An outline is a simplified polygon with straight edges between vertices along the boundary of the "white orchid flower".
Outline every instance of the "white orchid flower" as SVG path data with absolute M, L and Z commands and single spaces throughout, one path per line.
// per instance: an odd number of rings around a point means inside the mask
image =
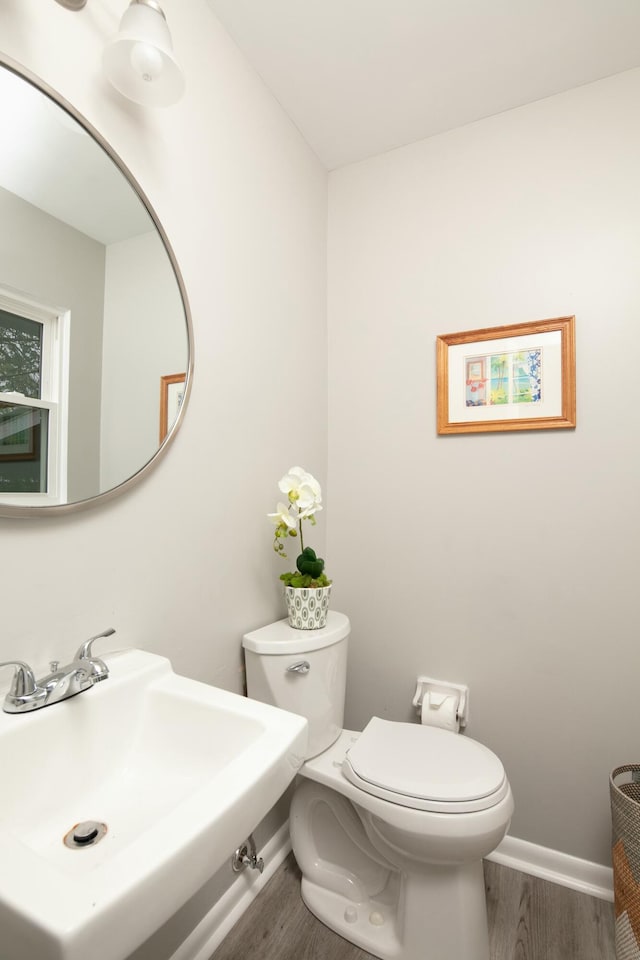
M 290 536 L 297 536 L 296 526 L 298 521 L 298 517 L 290 512 L 290 506 L 278 501 L 275 513 L 271 513 L 266 516 L 272 520 L 276 527 L 274 537 L 273 550 L 282 557 L 286 557 L 286 555 L 283 541 Z
M 316 502 L 309 507 L 299 512 L 299 520 L 306 519 L 310 519 L 315 526 L 314 514 L 322 510 L 323 509 L 321 505 Z
M 317 480 L 310 474 L 300 467 L 295 466 L 279 481 L 279 489 L 288 496 L 291 504 L 295 504 L 300 513 L 300 518 L 308 518 L 321 509 L 321 487 Z
M 289 506 L 281 502 L 278 502 L 275 513 L 270 513 L 266 515 L 272 519 L 275 525 L 279 527 L 283 526 L 289 529 L 296 529 L 297 518 L 293 517 L 289 511 Z

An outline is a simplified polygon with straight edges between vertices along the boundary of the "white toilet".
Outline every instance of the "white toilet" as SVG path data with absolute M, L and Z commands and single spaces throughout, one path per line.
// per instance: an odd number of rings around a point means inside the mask
M 326 628 L 310 631 L 292 629 L 284 619 L 244 636 L 248 696 L 302 715 L 309 720 L 309 747 L 291 803 L 290 828 L 293 850 L 302 874 L 302 898 L 311 911 L 324 923 L 346 939 L 383 960 L 489 960 L 489 950 L 482 859 L 496 848 L 506 833 L 513 810 L 512 793 L 500 760 L 484 745 L 453 732 L 417 723 L 390 722 L 374 717 L 361 733 L 342 730 L 350 621 L 342 614 L 330 611 Z

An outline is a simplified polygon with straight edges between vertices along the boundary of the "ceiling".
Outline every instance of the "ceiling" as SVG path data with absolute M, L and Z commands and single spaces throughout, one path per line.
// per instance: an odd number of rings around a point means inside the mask
M 640 0 L 208 0 L 211 8 L 325 165 L 332 169 L 640 65 Z

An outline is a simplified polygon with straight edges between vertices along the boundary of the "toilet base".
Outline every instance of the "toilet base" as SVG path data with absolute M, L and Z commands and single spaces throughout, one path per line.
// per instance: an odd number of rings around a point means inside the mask
M 348 941 L 383 960 L 402 957 L 401 946 L 397 931 L 395 906 L 376 897 L 360 903 L 355 903 L 344 896 L 322 887 L 303 877 L 301 883 L 301 893 L 303 901 L 309 909 L 321 922 Z M 377 920 L 377 923 L 372 922 L 371 917 Z
M 386 888 L 374 897 L 356 902 L 341 894 L 325 888 L 303 877 L 301 891 L 304 903 L 320 921 L 350 942 L 383 960 L 490 960 L 482 861 L 454 867 L 428 867 L 410 875 L 395 873 Z

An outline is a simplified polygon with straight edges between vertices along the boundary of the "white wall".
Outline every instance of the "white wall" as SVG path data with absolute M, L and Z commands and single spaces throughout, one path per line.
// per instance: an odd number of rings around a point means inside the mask
M 346 721 L 357 729 L 373 715 L 409 720 L 416 676 L 422 673 L 471 684 L 471 720 L 467 733 L 491 746 L 503 759 L 516 796 L 512 835 L 602 863 L 609 863 L 608 773 L 615 764 L 638 758 L 637 627 L 639 444 L 640 409 L 637 396 L 637 356 L 640 345 L 640 189 L 640 72 L 635 70 L 331 173 L 329 222 L 330 534 L 327 552 L 337 608 L 348 611 L 353 624 Z M 578 428 L 574 430 L 436 437 L 435 340 L 437 334 L 573 314 L 577 317 Z
M 101 490 L 107 490 L 132 476 L 153 456 L 159 445 L 160 378 L 166 375 L 186 372 L 188 355 L 187 332 L 182 302 L 174 273 L 159 235 L 155 231 L 110 244 L 106 249 L 105 306 L 103 349 L 101 444 Z
M 2 622 L 0 660 L 22 657 L 41 672 L 52 658 L 64 660 L 83 639 L 111 624 L 117 629 L 115 645 L 137 646 L 170 656 L 177 671 L 231 689 L 242 690 L 241 633 L 284 615 L 278 576 L 283 571 L 272 551 L 272 528 L 266 516 L 277 500 L 277 480 L 293 463 L 300 463 L 321 479 L 326 476 L 326 172 L 218 24 L 204 0 L 164 0 L 163 5 L 188 82 L 182 103 L 165 111 L 145 110 L 122 99 L 102 78 L 101 59 L 104 39 L 115 32 L 126 3 L 121 0 L 91 0 L 80 14 L 68 11 L 52 1 L 12 0 L 0 4 L 0 50 L 47 80 L 108 139 L 142 186 L 172 242 L 190 300 L 195 338 L 195 375 L 187 416 L 169 452 L 153 472 L 123 497 L 70 516 L 28 520 L 0 519 L 2 550 Z M 299 397 L 313 397 L 300 413 Z M 317 528 L 320 551 L 324 541 L 322 523 Z M 230 855 L 239 839 L 229 837 Z

